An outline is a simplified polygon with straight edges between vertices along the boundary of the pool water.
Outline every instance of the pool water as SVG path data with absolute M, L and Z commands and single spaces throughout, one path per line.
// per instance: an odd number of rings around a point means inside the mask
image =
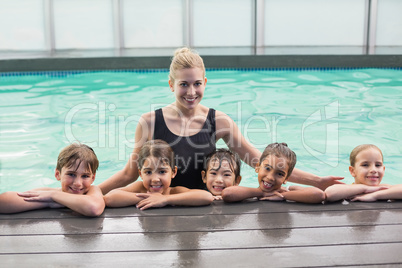
M 348 171 L 348 159 L 350 151 L 359 144 L 372 143 L 382 148 L 386 170 L 383 182 L 394 184 L 401 183 L 402 143 L 402 71 L 394 69 L 347 69 L 338 70 L 207 70 L 208 81 L 202 104 L 225 112 L 238 124 L 245 137 L 261 151 L 271 142 L 285 142 L 296 152 L 298 159 L 297 168 L 320 175 L 342 175 L 349 184 L 353 181 Z M 141 114 L 174 102 L 174 96 L 168 86 L 168 71 L 154 71 L 64 72 L 0 74 L 0 192 L 11 190 L 21 191 L 43 186 L 58 187 L 60 183 L 53 177 L 58 152 L 69 143 L 77 140 L 93 147 L 100 161 L 100 166 L 94 184 L 99 184 L 124 166 L 132 150 L 135 127 Z M 242 185 L 257 187 L 256 174 L 252 168 L 242 165 Z M 225 147 L 224 141 L 219 141 L 217 147 Z

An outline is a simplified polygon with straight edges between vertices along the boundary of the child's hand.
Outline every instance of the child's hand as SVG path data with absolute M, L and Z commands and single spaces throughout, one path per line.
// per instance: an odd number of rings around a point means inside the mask
M 359 195 L 352 198 L 351 201 L 357 201 L 368 202 L 372 202 L 377 201 L 377 198 L 372 194 L 362 194 L 364 195 Z
M 262 201 L 264 200 L 273 201 L 281 201 L 285 200 L 284 196 L 279 192 L 277 191 L 273 191 L 275 192 L 265 193 L 264 192 L 264 197 L 263 197 L 258 200 Z
M 387 186 L 371 186 L 367 187 L 367 188 L 364 193 L 370 193 L 382 190 L 389 189 L 389 187 Z
M 52 196 L 55 191 L 25 191 L 27 192 L 22 192 L 16 193 L 19 195 L 17 196 L 23 197 L 25 201 L 29 201 L 46 202 L 53 202 Z
M 223 200 L 222 197 L 223 196 L 213 196 L 213 199 L 216 200 Z
M 48 207 L 53 208 L 59 208 L 66 207 L 54 201 L 53 202 L 52 196 L 55 191 L 27 191 L 25 192 L 21 192 L 17 193 L 20 197 L 24 198 L 25 201 L 30 202 L 38 202 L 47 203 Z
M 167 205 L 167 197 L 159 193 L 137 193 L 136 196 L 144 199 L 138 202 L 136 206 L 138 208 L 141 210 L 144 210 L 153 207 L 163 207 Z

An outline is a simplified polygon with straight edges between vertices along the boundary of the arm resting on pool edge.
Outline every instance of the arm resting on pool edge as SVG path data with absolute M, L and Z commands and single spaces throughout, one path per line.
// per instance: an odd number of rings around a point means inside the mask
M 325 190 L 326 197 L 326 201 L 333 202 L 349 198 L 352 198 L 358 195 L 363 195 L 372 193 L 383 190 L 389 188 L 386 186 L 370 186 L 362 184 L 353 184 L 349 185 L 343 184 L 345 185 L 333 185 L 329 187 Z
M 264 196 L 264 195 L 263 191 L 259 188 L 255 188 L 240 186 L 231 186 L 224 189 L 223 188 L 222 195 L 222 199 L 226 202 L 237 202 L 242 201 L 249 198 L 253 198 L 255 197 L 260 198 Z
M 25 201 L 34 203 L 41 202 L 49 204 L 49 208 L 66 207 L 81 214 L 85 216 L 94 217 L 101 215 L 104 211 L 105 205 L 102 193 L 98 186 L 92 185 L 89 189 L 85 194 L 75 194 L 64 192 L 59 189 L 54 189 L 46 191 L 29 191 L 18 193 L 19 196 L 24 198 Z
M 0 195 L 0 213 L 17 213 L 32 210 L 40 209 L 50 207 L 50 204 L 46 202 L 29 202 L 24 200 L 24 198 L 18 195 L 18 192 L 9 191 L 1 194 Z M 42 188 L 40 189 L 35 189 L 39 191 L 41 190 L 45 190 Z
M 386 188 L 373 192 L 358 196 L 357 196 L 350 201 L 356 201 L 371 202 L 379 200 L 398 200 L 402 199 L 402 186 L 400 183 L 399 185 L 389 186 L 389 188 Z
M 303 187 L 293 185 L 289 187 L 289 191 L 284 192 L 280 193 L 284 196 L 285 200 L 293 201 L 303 203 L 311 203 L 309 204 L 321 203 L 326 200 L 325 199 L 325 193 L 321 189 L 314 187 Z
M 210 205 L 214 200 L 212 194 L 204 190 L 193 189 L 189 189 L 185 187 L 178 186 L 176 187 L 172 187 L 169 194 L 163 195 L 159 193 L 147 193 L 137 194 L 137 196 L 144 198 L 136 205 L 140 210 L 144 210 L 153 207 L 163 207 L 167 205 L 176 206 L 203 206 Z

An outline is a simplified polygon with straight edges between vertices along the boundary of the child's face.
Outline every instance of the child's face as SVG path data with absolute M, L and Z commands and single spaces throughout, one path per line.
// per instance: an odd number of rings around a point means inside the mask
M 371 186 L 375 186 L 380 184 L 384 174 L 385 170 L 385 166 L 383 165 L 382 156 L 378 150 L 374 148 L 369 148 L 360 152 L 356 155 L 355 166 L 350 166 L 349 170 L 351 174 L 355 179 L 355 184 L 363 184 Z
M 79 160 L 73 166 L 69 167 L 62 167 L 61 171 L 57 170 L 55 172 L 55 176 L 61 183 L 61 187 L 63 192 L 75 194 L 85 194 L 89 191 L 90 187 L 94 181 L 95 175 L 90 169 L 82 160 L 78 167 Z
M 187 69 L 177 70 L 176 73 L 176 77 L 174 82 L 169 80 L 169 84 L 171 89 L 175 94 L 176 98 L 176 102 L 179 106 L 184 107 L 188 109 L 192 109 L 196 107 L 200 102 L 203 96 L 207 80 L 204 76 L 202 69 L 198 68 L 185 68 Z
M 229 186 L 238 185 L 240 178 L 236 179 L 235 174 L 230 164 L 227 160 L 222 160 L 221 166 L 219 160 L 211 160 L 208 167 L 206 172 L 202 171 L 203 180 L 207 187 L 210 193 L 216 196 L 221 196 L 222 190 Z
M 167 164 L 163 162 L 158 158 L 152 157 L 148 157 L 144 162 L 143 167 L 139 170 L 139 174 L 143 181 L 144 186 L 148 192 L 153 193 L 159 193 L 163 194 L 170 186 L 171 182 L 171 179 L 175 177 L 177 170 L 177 168 L 174 170 Z
M 271 192 L 280 189 L 281 185 L 286 182 L 288 174 L 288 162 L 286 158 L 281 157 L 277 157 L 273 155 L 268 155 L 255 169 L 258 174 L 259 187 L 262 191 L 267 192 Z

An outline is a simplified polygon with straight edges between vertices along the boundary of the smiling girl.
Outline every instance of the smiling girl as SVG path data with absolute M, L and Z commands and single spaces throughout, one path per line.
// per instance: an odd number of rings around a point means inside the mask
M 327 201 L 331 202 L 345 199 L 349 199 L 352 201 L 363 201 L 370 202 L 378 200 L 398 199 L 402 199 L 402 185 L 396 185 L 392 186 L 387 184 L 381 184 L 385 169 L 383 162 L 383 155 L 381 151 L 377 146 L 370 144 L 362 144 L 353 149 L 350 155 L 350 164 L 349 171 L 356 181 L 351 185 L 340 185 L 328 187 L 325 191 Z
M 174 187 L 170 187 L 172 179 L 177 175 L 177 168 L 175 165 L 175 160 L 174 153 L 169 145 L 165 142 L 161 140 L 152 140 L 145 143 L 141 149 L 138 157 L 139 175 L 143 181 L 137 181 L 123 188 L 115 189 L 104 196 L 107 207 L 123 207 L 136 205 L 139 209 L 144 210 L 153 207 L 163 207 L 167 205 L 194 206 L 199 206 L 208 205 L 213 201 L 213 197 L 209 192 L 202 190 L 191 190 L 185 187 L 180 186 Z

